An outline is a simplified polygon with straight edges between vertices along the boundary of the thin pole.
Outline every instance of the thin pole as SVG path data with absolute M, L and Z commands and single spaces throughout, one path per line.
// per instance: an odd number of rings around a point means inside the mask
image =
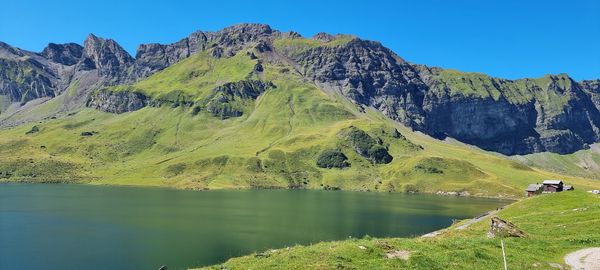
M 505 250 L 503 242 L 503 240 L 501 240 L 502 251 L 504 264 L 504 270 L 507 270 L 507 263 L 506 259 Z

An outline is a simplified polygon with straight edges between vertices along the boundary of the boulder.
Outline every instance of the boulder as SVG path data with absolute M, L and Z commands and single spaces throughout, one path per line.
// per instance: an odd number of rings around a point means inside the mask
M 491 237 L 524 237 L 526 236 L 525 232 L 524 232 L 515 225 L 508 221 L 502 219 L 496 216 L 491 218 L 491 223 L 490 230 L 488 234 Z

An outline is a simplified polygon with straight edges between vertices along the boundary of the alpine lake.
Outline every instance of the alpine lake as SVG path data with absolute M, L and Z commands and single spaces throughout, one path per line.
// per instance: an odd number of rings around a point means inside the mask
M 355 192 L 343 191 L 289 190 L 224 190 L 199 192 L 161 188 L 104 186 L 67 184 L 9 184 L 0 184 L 0 269 L 157 269 L 166 264 L 169 270 L 203 266 L 223 262 L 232 257 L 300 244 L 305 245 L 318 242 L 370 236 L 375 237 L 407 237 L 416 236 L 450 226 L 455 219 L 470 218 L 510 203 L 506 200 L 417 194 Z

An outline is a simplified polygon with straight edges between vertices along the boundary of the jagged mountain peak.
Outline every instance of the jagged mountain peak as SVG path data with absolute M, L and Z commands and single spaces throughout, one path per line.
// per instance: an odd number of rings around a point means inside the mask
M 98 37 L 90 33 L 84 42 L 83 51 L 84 49 L 85 58 L 91 59 L 98 71 L 100 76 L 115 76 L 120 77 L 124 75 L 123 72 L 136 61 L 134 58 L 115 41 L 111 39 L 106 39 Z
M 115 56 L 120 63 L 130 63 L 134 61 L 134 58 L 113 39 L 108 39 L 102 38 L 90 33 L 84 42 L 84 50 L 87 56 L 94 58 L 101 56 L 100 54 L 110 55 L 111 54 Z
M 271 28 L 269 24 L 251 23 L 241 23 L 230 26 L 226 27 L 216 32 L 222 34 L 245 34 L 249 36 L 271 35 L 276 31 Z
M 67 43 L 63 44 L 49 43 L 40 54 L 41 55 L 49 60 L 69 66 L 73 65 L 79 62 L 83 54 L 83 47 L 76 43 Z
M 324 32 L 320 32 L 316 34 L 312 37 L 312 39 L 324 42 L 329 42 L 333 40 L 334 40 L 335 37 L 332 35 L 328 33 Z

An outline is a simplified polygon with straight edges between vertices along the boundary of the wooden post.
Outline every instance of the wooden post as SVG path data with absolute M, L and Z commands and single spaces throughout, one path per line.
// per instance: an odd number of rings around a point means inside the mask
M 501 240 L 502 252 L 503 256 L 504 266 L 504 270 L 507 270 L 507 263 L 506 259 L 505 250 L 502 238 Z

